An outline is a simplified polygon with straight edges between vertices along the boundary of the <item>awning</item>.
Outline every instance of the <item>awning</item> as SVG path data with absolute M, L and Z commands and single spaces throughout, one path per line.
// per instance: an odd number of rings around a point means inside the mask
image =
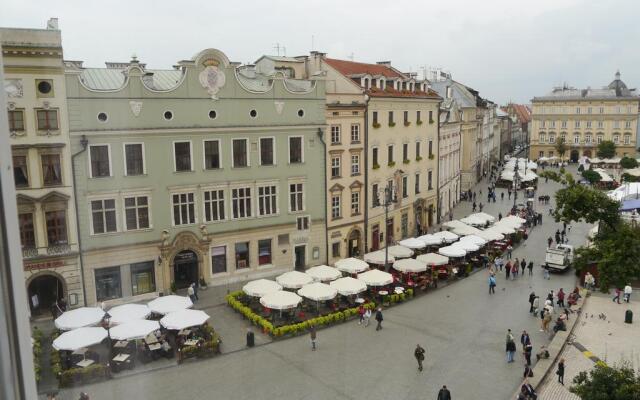
M 364 255 L 364 260 L 369 263 L 379 265 L 385 265 L 385 261 L 392 264 L 395 260 L 394 256 L 390 253 L 387 255 L 384 250 L 376 250 L 378 251 L 371 252 Z
M 267 295 L 260 298 L 260 303 L 265 307 L 272 309 L 280 310 L 287 309 L 295 308 L 303 300 L 300 296 L 292 292 L 286 291 L 279 291 Z
M 426 263 L 429 266 L 436 266 L 448 264 L 449 260 L 448 257 L 435 253 L 429 253 L 427 254 L 419 255 L 416 259 L 419 261 Z

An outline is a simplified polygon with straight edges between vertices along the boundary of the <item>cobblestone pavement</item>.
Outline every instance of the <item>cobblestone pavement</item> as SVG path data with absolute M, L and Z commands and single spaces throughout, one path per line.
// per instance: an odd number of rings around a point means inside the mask
M 446 383 L 455 399 L 508 399 L 520 384 L 523 370 L 523 357 L 519 351 L 513 364 L 506 364 L 504 338 L 508 327 L 517 335 L 524 329 L 530 332 L 535 351 L 550 339 L 539 331 L 539 320 L 528 313 L 528 296 L 531 289 L 542 295 L 553 289 L 574 287 L 575 277 L 571 272 L 552 276 L 552 280 L 544 280 L 541 268 L 547 238 L 559 227 L 548 218 L 548 206 L 543 206 L 544 224 L 535 228 L 528 239 L 513 251 L 513 257 L 526 258 L 535 262 L 534 275 L 506 282 L 500 273 L 496 295 L 488 295 L 487 272 L 481 271 L 455 283 L 431 292 L 415 300 L 385 311 L 384 329 L 378 332 L 371 326 L 365 329 L 354 321 L 318 331 L 318 351 L 311 351 L 308 337 L 304 336 L 283 340 L 203 361 L 186 362 L 180 366 L 113 380 L 63 392 L 61 399 L 75 400 L 80 390 L 88 391 L 94 399 L 136 398 L 158 400 L 184 398 L 257 399 L 275 398 L 298 399 L 401 399 L 436 398 L 438 389 Z M 424 372 L 419 373 L 412 352 L 418 342 L 427 350 Z M 499 212 L 506 213 L 512 203 L 498 197 L 498 202 L 486 205 L 484 211 L 495 215 Z M 572 244 L 582 244 L 588 229 L 587 225 L 575 224 L 570 234 Z M 454 219 L 470 214 L 471 203 L 463 202 L 455 210 Z M 559 187 L 552 182 L 540 184 L 539 194 L 552 194 Z M 482 190 L 486 201 L 486 182 L 475 189 Z M 239 332 L 235 342 L 243 341 L 244 332 Z M 220 329 L 222 324 L 214 319 L 212 323 Z M 235 335 L 237 328 L 226 335 Z
M 566 363 L 565 378 L 565 386 L 560 385 L 557 381 L 555 373 L 556 364 L 553 368 L 553 373 L 549 375 L 539 390 L 541 400 L 552 399 L 578 399 L 578 397 L 570 393 L 568 389 L 574 377 L 581 371 L 592 369 L 595 363 L 587 357 L 594 356 L 610 365 L 614 365 L 623 361 L 629 362 L 636 370 L 640 370 L 640 344 L 637 339 L 640 335 L 640 326 L 637 321 L 632 324 L 624 324 L 624 314 L 627 309 L 631 309 L 636 316 L 640 311 L 640 302 L 634 300 L 633 295 L 630 303 L 617 304 L 611 301 L 612 297 L 601 293 L 593 293 L 587 301 L 577 326 L 574 331 L 573 340 L 586 350 L 586 352 L 581 351 L 574 345 L 567 345 L 561 356 L 565 358 Z M 601 313 L 607 319 L 600 319 Z

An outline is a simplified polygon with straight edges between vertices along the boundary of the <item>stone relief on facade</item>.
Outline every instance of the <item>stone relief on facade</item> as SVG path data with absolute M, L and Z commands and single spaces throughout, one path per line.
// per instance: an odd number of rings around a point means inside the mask
M 205 68 L 199 75 L 199 80 L 201 84 L 207 91 L 211 97 L 212 100 L 217 100 L 218 98 L 216 95 L 223 86 L 225 85 L 226 79 L 224 72 L 218 68 L 219 61 L 212 59 L 208 59 L 203 62 Z
M 129 104 L 132 112 L 135 117 L 137 117 L 140 115 L 143 104 L 141 101 L 129 101 Z
M 23 85 L 21 79 L 6 79 L 4 82 L 4 88 L 8 98 L 23 98 Z
M 283 110 L 284 104 L 284 102 L 280 101 L 275 101 L 274 104 L 276 111 L 278 115 L 281 115 Z

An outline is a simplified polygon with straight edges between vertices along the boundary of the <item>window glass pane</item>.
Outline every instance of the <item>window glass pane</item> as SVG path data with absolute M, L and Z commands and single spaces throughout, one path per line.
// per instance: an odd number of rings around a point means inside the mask
M 47 228 L 47 237 L 49 246 L 67 244 L 68 242 L 67 238 L 66 217 L 66 211 L 62 210 L 57 211 L 50 211 L 45 213 L 45 216 Z
M 27 162 L 27 156 L 13 156 L 14 179 L 16 187 L 24 187 L 29 185 L 28 177 Z
M 219 141 L 204 141 L 205 161 L 205 169 L 216 169 L 220 168 L 220 160 Z
M 175 165 L 176 171 L 192 171 L 191 162 L 191 156 L 190 152 L 191 146 L 190 142 L 178 142 L 174 143 L 175 155 Z
M 138 295 L 153 292 L 156 290 L 155 285 L 155 280 L 154 261 L 146 261 L 148 262 L 135 263 L 130 266 L 131 273 L 132 295 Z
M 126 175 L 139 175 L 143 174 L 143 155 L 142 144 L 125 144 L 126 170 Z
M 235 244 L 235 249 L 236 269 L 242 269 L 250 267 L 249 262 L 249 242 L 241 242 Z
M 233 139 L 233 167 L 244 167 L 248 166 L 247 153 L 247 141 L 244 139 Z
M 60 161 L 60 154 L 42 154 L 41 157 L 43 178 L 43 182 L 45 186 L 54 185 L 58 185 L 62 184 L 61 168 Z
M 290 137 L 289 140 L 289 149 L 290 153 L 289 160 L 290 163 L 302 163 L 302 137 Z
M 271 239 L 265 239 L 263 240 L 259 240 L 258 245 L 258 264 L 263 265 L 272 264 L 272 252 Z
M 110 176 L 109 151 L 109 147 L 105 145 L 98 146 L 90 146 L 91 169 L 91 173 L 92 177 L 106 177 Z
M 103 301 L 122 297 L 121 283 L 120 266 L 114 267 L 95 269 L 95 275 L 96 295 L 97 301 Z
M 227 271 L 226 258 L 226 246 L 215 247 L 211 248 L 212 266 L 212 273 L 222 273 Z
M 36 247 L 35 235 L 33 213 L 20 213 L 19 218 L 20 234 L 21 244 L 23 249 L 34 248 Z
M 273 148 L 273 138 L 260 138 L 260 157 L 261 165 L 274 165 Z

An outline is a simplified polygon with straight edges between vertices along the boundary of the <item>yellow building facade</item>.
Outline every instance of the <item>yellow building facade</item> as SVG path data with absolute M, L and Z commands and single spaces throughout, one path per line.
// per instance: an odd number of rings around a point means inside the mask
M 556 88 L 546 96 L 536 97 L 532 100 L 532 129 L 529 156 L 532 160 L 542 157 L 560 157 L 557 147 L 559 141 L 564 140 L 567 148 L 563 158 L 575 162 L 581 157 L 596 157 L 597 147 L 602 141 L 611 141 L 616 145 L 616 157 L 635 156 L 637 146 L 638 114 L 640 103 L 640 98 L 636 89 L 628 89 L 620 79 L 619 71 L 612 82 L 602 89 L 578 89 L 567 87 Z

